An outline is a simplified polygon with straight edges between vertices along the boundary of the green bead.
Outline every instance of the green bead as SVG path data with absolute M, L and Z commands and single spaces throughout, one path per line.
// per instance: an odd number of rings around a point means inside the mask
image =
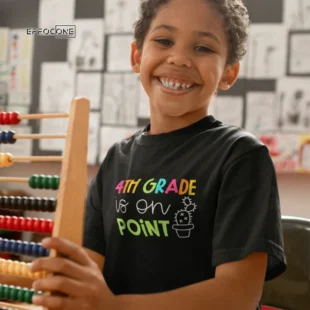
M 53 176 L 52 178 L 51 185 L 50 189 L 57 190 L 59 187 L 60 178 L 57 176 Z
M 15 301 L 19 300 L 18 299 L 18 294 L 19 288 L 17 287 L 12 286 L 11 289 L 9 299 Z
M 26 289 L 24 288 L 20 288 L 22 289 L 19 289 L 17 296 L 17 300 L 21 302 L 23 302 L 25 297 L 24 297 Z
M 34 294 L 34 290 L 32 288 L 31 290 L 27 290 L 24 297 L 24 302 L 31 304 L 32 302 L 32 298 Z
M 35 181 L 36 185 L 35 183 L 36 188 L 41 189 L 42 189 L 42 183 L 43 179 L 42 175 L 38 175 Z
M 0 299 L 3 299 L 4 297 L 4 289 L 3 285 L 0 285 Z
M 39 175 L 34 174 L 36 175 L 32 175 L 29 179 L 28 183 L 30 187 L 35 189 L 36 187 L 36 180 L 38 176 Z
M 8 286 L 6 296 L 7 299 L 10 299 L 11 292 L 13 288 L 13 286 Z
M 48 176 L 45 176 L 42 182 L 43 188 L 45 189 L 49 189 L 50 187 L 50 185 L 52 177 L 51 175 L 46 175 Z

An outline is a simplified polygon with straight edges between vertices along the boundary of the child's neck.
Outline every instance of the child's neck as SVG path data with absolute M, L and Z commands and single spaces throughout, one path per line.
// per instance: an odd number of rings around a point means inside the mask
M 147 133 L 150 135 L 155 135 L 165 133 L 167 133 L 187 127 L 197 122 L 208 115 L 208 111 L 204 108 L 203 110 L 199 110 L 180 116 L 175 117 L 163 115 L 159 115 L 158 113 L 151 113 L 150 121 L 151 127 L 150 131 Z

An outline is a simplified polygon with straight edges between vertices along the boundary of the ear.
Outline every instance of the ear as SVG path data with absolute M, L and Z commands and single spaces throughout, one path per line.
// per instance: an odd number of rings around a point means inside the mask
M 235 83 L 238 77 L 239 72 L 240 68 L 240 63 L 238 63 L 234 65 L 228 65 L 226 68 L 222 78 L 219 85 L 219 89 L 224 90 L 224 91 L 230 89 Z
M 140 66 L 141 58 L 141 54 L 138 49 L 137 46 L 136 41 L 133 41 L 131 45 L 131 64 L 133 72 L 138 73 L 140 73 Z

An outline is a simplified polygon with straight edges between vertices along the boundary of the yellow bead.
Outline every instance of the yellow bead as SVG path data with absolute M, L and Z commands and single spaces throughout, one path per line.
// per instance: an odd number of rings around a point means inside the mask
M 23 277 L 27 277 L 28 273 L 28 269 L 29 269 L 27 265 L 28 264 L 23 263 L 21 267 L 21 273 Z
M 3 273 L 4 274 L 8 274 L 8 270 L 10 262 L 10 260 L 5 260 L 3 263 L 2 267 Z
M 14 263 L 12 260 L 8 265 L 8 274 L 10 275 L 14 275 Z

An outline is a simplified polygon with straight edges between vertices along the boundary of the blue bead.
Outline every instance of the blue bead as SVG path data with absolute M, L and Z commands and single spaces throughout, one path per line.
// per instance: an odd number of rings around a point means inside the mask
M 49 256 L 50 252 L 49 249 L 44 249 L 44 256 L 47 256 L 45 257 Z
M 41 245 L 37 245 L 39 246 L 38 251 L 38 256 L 42 257 L 43 256 L 47 256 L 45 254 L 45 250 Z
M 33 247 L 33 256 L 39 256 L 40 254 L 39 255 L 40 245 L 36 243 L 35 243 Z
M 36 244 L 34 242 L 30 242 L 31 249 L 30 247 L 31 254 L 32 256 L 36 256 Z
M 28 242 L 24 242 L 24 254 L 27 255 L 31 255 L 31 250 L 30 252 L 31 248 L 31 247 L 29 243 Z
M 12 240 L 7 240 L 5 243 L 4 247 L 4 251 L 7 252 L 12 252 L 12 248 L 13 242 Z
M 17 140 L 13 138 L 15 134 L 15 132 L 13 131 L 9 131 L 7 132 L 6 133 L 6 139 L 7 143 L 14 144 L 16 141 Z
M 3 252 L 4 250 L 4 243 L 5 245 L 3 238 L 0 238 L 0 251 Z
M 6 132 L 4 131 L 0 131 L 0 143 L 5 144 L 7 143 L 6 136 Z
M 12 242 L 12 245 L 11 250 L 13 253 L 17 253 L 18 248 L 18 244 L 17 241 L 13 241 L 15 242 Z
M 17 244 L 17 253 L 23 254 L 24 252 L 24 243 L 22 241 L 18 241 Z

